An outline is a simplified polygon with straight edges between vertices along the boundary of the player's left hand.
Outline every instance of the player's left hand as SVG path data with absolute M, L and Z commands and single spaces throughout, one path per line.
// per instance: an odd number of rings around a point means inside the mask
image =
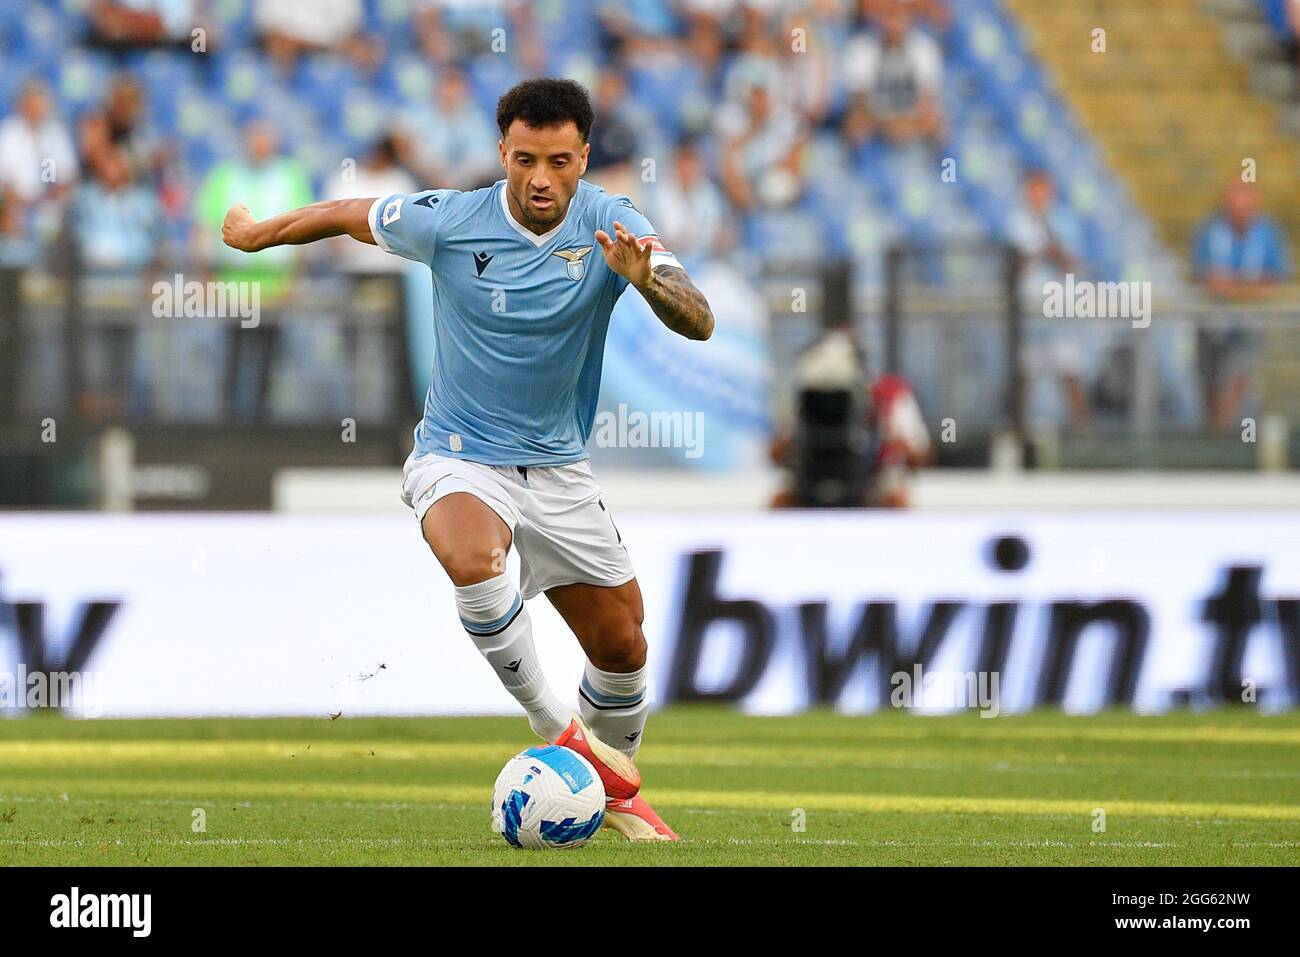
M 595 233 L 595 237 L 610 268 L 627 279 L 635 286 L 641 286 L 650 281 L 652 273 L 650 262 L 653 239 L 649 238 L 642 242 L 630 233 L 619 221 L 614 221 L 615 234 L 613 238 L 606 232 L 598 229 Z

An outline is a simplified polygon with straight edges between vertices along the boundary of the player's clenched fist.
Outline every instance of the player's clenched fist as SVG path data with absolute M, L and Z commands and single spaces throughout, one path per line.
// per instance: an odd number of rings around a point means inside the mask
M 256 241 L 254 233 L 256 221 L 244 204 L 235 204 L 228 210 L 222 225 L 222 239 L 227 246 L 246 252 L 254 252 L 261 248 Z
M 649 281 L 652 273 L 650 262 L 653 244 L 652 239 L 646 239 L 643 244 L 625 228 L 622 223 L 614 221 L 615 235 L 612 239 L 604 230 L 596 230 L 595 236 L 611 269 L 628 279 L 633 286 L 641 286 Z

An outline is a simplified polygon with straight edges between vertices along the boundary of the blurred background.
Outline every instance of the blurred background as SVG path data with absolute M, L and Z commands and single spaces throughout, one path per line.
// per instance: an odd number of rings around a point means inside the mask
M 615 509 L 640 515 L 647 597 L 662 602 L 667 633 L 726 588 L 766 592 L 786 573 L 772 561 L 725 586 L 709 544 L 741 543 L 816 569 L 823 526 L 790 507 L 886 507 L 941 514 L 835 513 L 857 530 L 840 544 L 862 562 L 833 565 L 845 597 L 860 595 L 887 556 L 906 600 L 969 587 L 996 597 L 1002 578 L 1054 547 L 1060 556 L 1034 594 L 1124 595 L 1170 576 L 1141 628 L 1111 609 L 1057 629 L 1074 636 L 1096 618 L 1143 639 L 1122 647 L 1139 658 L 1148 633 L 1193 672 L 1164 676 L 1151 706 L 1230 693 L 1255 624 L 1271 622 L 1264 654 L 1278 687 L 1300 689 L 1300 626 L 1284 589 L 1300 589 L 1294 546 L 1300 485 L 1300 309 L 1294 263 L 1300 237 L 1300 0 L 344 0 L 40 0 L 0 9 L 0 508 L 11 509 L 0 557 L 11 599 L 60 585 L 66 557 L 53 542 L 79 539 L 117 584 L 85 571 L 70 602 L 136 587 L 148 575 L 208 572 L 222 547 L 237 566 L 262 533 L 190 547 L 218 525 L 82 524 L 49 511 L 273 511 L 302 517 L 287 555 L 302 555 L 322 527 L 353 543 L 357 516 L 401 515 L 399 470 L 420 412 L 433 348 L 428 271 L 347 241 L 245 255 L 219 245 L 219 224 L 230 203 L 245 202 L 259 218 L 319 199 L 490 184 L 499 178 L 495 101 L 516 80 L 543 74 L 576 78 L 590 89 L 597 112 L 587 179 L 634 198 L 713 303 L 718 331 L 707 346 L 674 338 L 635 295 L 624 296 L 611 323 L 593 461 Z M 1053 314 L 1050 292 L 1107 283 L 1131 297 L 1120 315 Z M 260 292 L 258 320 L 186 300 L 190 283 L 244 283 Z M 1131 517 L 1042 526 L 1037 516 L 1099 507 Z M 1003 653 L 1011 625 L 989 611 L 980 640 Z M 1133 699 L 1123 668 L 1097 686 L 1101 701 Z M 1241 622 L 1218 630 L 1208 600 L 1218 587 Z M 258 613 L 321 593 L 265 595 Z M 1052 700 L 1056 672 L 1025 700 Z M 403 524 L 410 562 L 428 562 Z
M 703 439 L 689 449 L 593 440 L 592 458 L 602 473 L 652 472 L 664 491 L 683 480 L 720 506 L 903 504 L 980 483 L 979 470 L 1290 470 L 1300 461 L 1300 350 L 1293 252 L 1300 237 L 1300 103 L 1296 71 L 1298 4 L 1289 0 L 1100 0 L 1063 5 L 1001 0 L 541 0 L 534 2 L 427 0 L 49 0 L 5 6 L 0 28 L 0 504 L 12 507 L 269 508 L 300 468 L 398 466 L 421 408 L 432 346 L 427 276 L 400 260 L 346 242 L 246 256 L 219 245 L 219 223 L 231 202 L 246 202 L 259 218 L 318 199 L 489 184 L 500 176 L 494 101 L 512 82 L 541 73 L 574 77 L 590 88 L 597 112 L 588 179 L 634 198 L 712 299 L 719 331 L 707 350 L 675 340 L 635 297 L 625 297 L 610 331 L 602 409 L 702 415 Z M 1147 322 L 1046 316 L 1044 287 L 1069 275 L 1079 282 L 1150 282 Z M 184 282 L 256 282 L 262 312 L 258 324 L 183 309 Z

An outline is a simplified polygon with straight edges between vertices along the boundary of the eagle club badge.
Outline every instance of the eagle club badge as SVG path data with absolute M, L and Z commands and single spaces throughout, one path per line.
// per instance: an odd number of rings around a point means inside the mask
M 553 255 L 565 260 L 566 266 L 566 273 L 570 279 L 577 281 L 582 279 L 585 273 L 585 259 L 594 247 L 589 245 L 575 249 L 565 249 L 554 251 Z

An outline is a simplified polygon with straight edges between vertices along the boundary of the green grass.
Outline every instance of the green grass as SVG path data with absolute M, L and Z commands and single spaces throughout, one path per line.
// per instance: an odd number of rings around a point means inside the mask
M 756 718 L 714 709 L 682 709 L 654 714 L 640 758 L 647 797 L 685 839 L 678 845 L 632 846 L 608 830 L 580 850 L 543 853 L 514 851 L 488 829 L 490 787 L 503 762 L 531 741 L 519 718 L 74 721 L 44 716 L 0 721 L 0 864 L 150 865 L 397 864 L 569 865 L 642 864 L 803 864 L 1294 865 L 1300 858 L 1300 714 L 1268 717 L 1245 711 L 1142 717 L 1118 713 L 1078 719 L 1054 713 L 981 719 L 976 714 L 937 718 L 895 712 L 851 718 L 823 712 L 788 718 Z M 206 832 L 191 830 L 196 807 L 206 814 Z M 1105 832 L 1093 832 L 1093 811 L 1106 811 Z M 797 807 L 807 815 L 803 832 L 791 829 Z

